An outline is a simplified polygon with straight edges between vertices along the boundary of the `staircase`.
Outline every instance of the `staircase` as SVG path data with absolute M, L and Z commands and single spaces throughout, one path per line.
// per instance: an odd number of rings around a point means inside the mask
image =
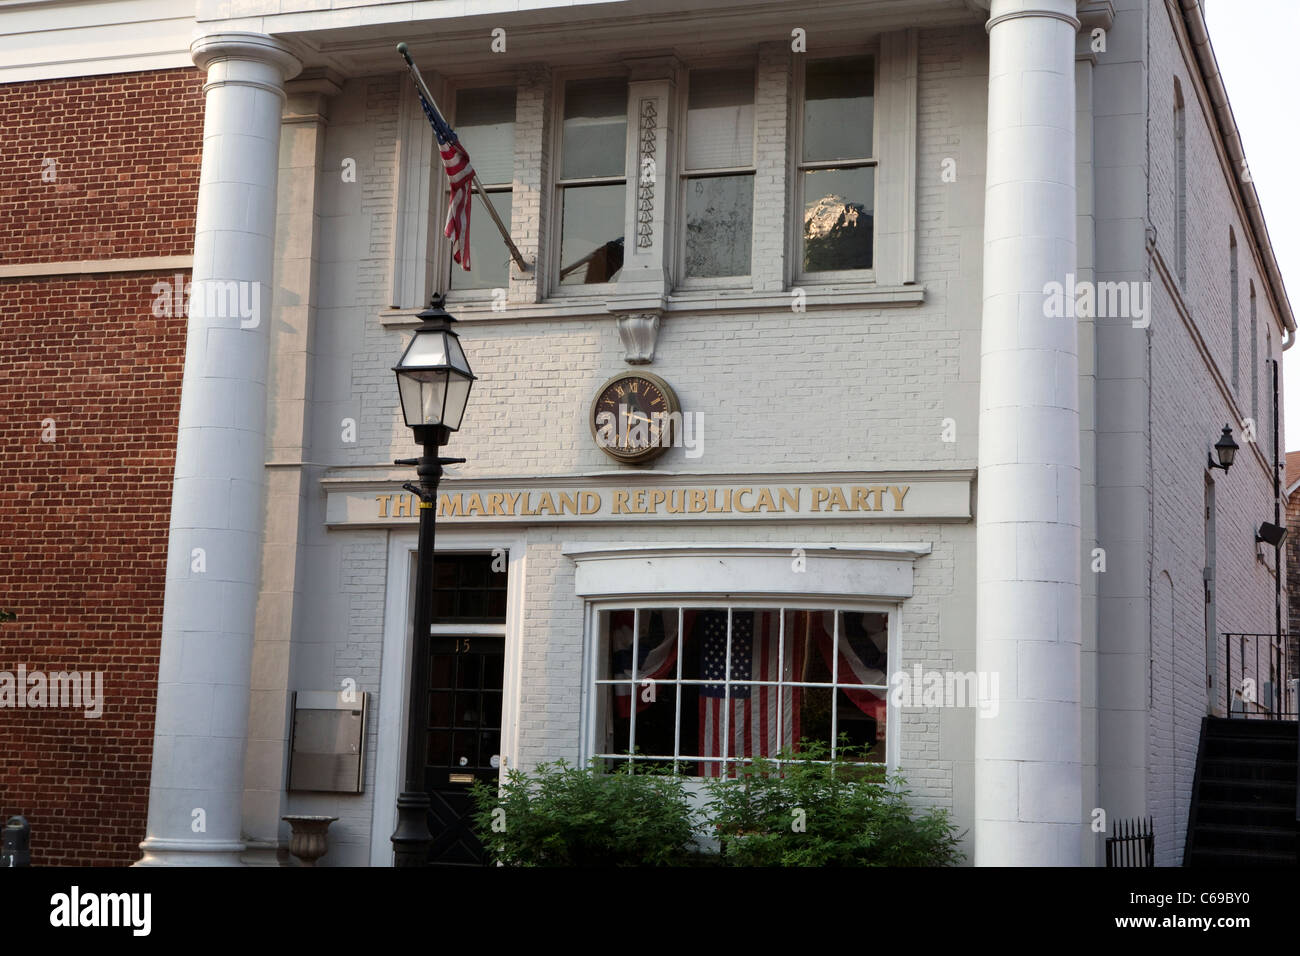
M 1297 777 L 1297 721 L 1234 719 L 1207 717 L 1203 719 L 1184 856 L 1184 866 L 1294 866 L 1300 861 L 1296 819 Z

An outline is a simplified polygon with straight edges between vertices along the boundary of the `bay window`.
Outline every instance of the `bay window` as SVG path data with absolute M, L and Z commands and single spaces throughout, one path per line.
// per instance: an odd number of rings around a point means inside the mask
M 883 611 L 813 606 L 756 606 L 719 604 L 613 607 L 596 612 L 593 755 L 611 768 L 627 761 L 658 765 L 692 777 L 735 776 L 736 766 L 756 757 L 776 757 L 783 749 L 798 753 L 805 740 L 826 745 L 834 759 L 844 737 L 853 746 L 868 749 L 863 761 L 885 763 L 890 634 L 889 614 Z

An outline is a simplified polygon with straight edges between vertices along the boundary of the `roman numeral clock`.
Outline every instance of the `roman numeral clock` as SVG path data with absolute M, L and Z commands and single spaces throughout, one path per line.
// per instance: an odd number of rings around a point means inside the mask
M 648 462 L 663 454 L 673 442 L 673 419 L 680 423 L 681 406 L 674 390 L 666 381 L 650 373 L 618 373 L 598 389 L 590 410 L 590 426 L 596 443 L 605 453 L 619 462 L 640 464 Z

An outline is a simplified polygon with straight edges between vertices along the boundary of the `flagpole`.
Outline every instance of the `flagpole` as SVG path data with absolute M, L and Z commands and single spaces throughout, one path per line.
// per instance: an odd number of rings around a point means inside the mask
M 522 272 L 528 272 L 528 266 L 521 253 L 513 241 L 490 200 L 478 176 L 477 171 L 473 171 L 472 184 L 477 190 L 490 217 L 497 227 L 515 263 Z M 406 62 L 418 89 L 433 109 L 441 116 L 441 113 L 418 68 L 411 58 L 406 42 L 397 44 L 397 50 Z

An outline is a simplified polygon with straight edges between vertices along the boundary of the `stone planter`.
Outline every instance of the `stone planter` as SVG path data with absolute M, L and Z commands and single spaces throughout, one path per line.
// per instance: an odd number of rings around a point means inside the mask
M 292 828 L 289 852 L 300 860 L 304 866 L 314 867 L 317 860 L 325 854 L 328 848 L 327 833 L 330 824 L 339 818 L 321 815 L 288 815 L 282 817 Z

